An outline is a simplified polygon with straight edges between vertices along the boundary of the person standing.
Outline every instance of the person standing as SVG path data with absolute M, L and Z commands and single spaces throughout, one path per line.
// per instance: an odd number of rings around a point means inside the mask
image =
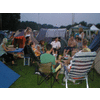
M 83 28 L 80 27 L 79 30 L 79 36 L 82 40 L 83 41 L 85 35 L 83 31 Z

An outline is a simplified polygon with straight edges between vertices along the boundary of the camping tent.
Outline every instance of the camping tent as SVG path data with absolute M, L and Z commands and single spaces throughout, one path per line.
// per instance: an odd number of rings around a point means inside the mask
M 94 69 L 98 72 L 96 73 L 100 74 L 100 49 L 99 52 L 97 54 L 96 58 L 94 62 Z
M 3 38 L 5 38 L 6 37 L 2 31 L 0 31 L 0 45 L 2 42 Z
M 60 38 L 61 42 L 61 47 L 62 45 L 61 50 L 61 54 L 63 51 L 65 46 L 67 46 L 67 43 L 65 39 L 66 33 L 66 29 L 42 29 L 44 28 L 40 29 L 40 31 L 37 37 L 35 38 L 39 41 L 44 40 L 45 42 L 50 43 L 51 43 L 52 39 L 56 37 L 61 37 L 61 40 Z
M 90 28 L 90 31 L 95 31 L 100 30 L 94 25 L 93 24 Z
M 99 31 L 97 36 L 96 36 L 92 42 L 89 47 L 91 50 L 91 51 L 95 51 L 99 48 L 100 44 L 100 31 Z
M 61 37 L 65 38 L 66 30 L 67 29 L 48 29 L 46 33 L 46 37 Z
M 41 28 L 39 32 L 39 33 L 36 38 L 38 41 L 45 40 L 47 43 L 46 39 L 45 35 L 46 36 L 47 29 Z
M 19 47 L 20 48 L 24 48 L 25 42 L 26 40 L 24 36 L 24 30 L 19 34 L 17 34 L 14 38 L 12 43 L 14 46 L 15 48 L 16 46 L 17 43 Z M 33 33 L 34 32 L 29 33 L 32 35 L 30 36 L 32 41 L 36 43 L 34 44 L 38 44 L 38 41 L 34 38 Z

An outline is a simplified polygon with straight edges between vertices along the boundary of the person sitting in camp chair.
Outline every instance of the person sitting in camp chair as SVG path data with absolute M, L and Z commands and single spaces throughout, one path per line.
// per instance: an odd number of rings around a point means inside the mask
M 33 42 L 31 42 L 30 45 L 35 54 L 38 59 L 39 59 L 41 54 L 35 47 L 35 43 Z
M 12 62 L 11 65 L 18 65 L 16 64 L 15 63 L 15 59 L 13 55 L 13 54 L 7 52 L 12 50 L 10 49 L 7 47 L 6 48 L 7 38 L 3 38 L 3 40 L 0 46 L 0 54 L 3 59 L 4 57 L 4 59 L 6 63 L 11 62 Z
M 30 39 L 27 39 L 25 44 L 24 51 L 24 56 L 27 57 L 33 58 L 32 59 L 33 64 L 34 62 L 35 61 L 39 61 L 39 60 L 35 55 L 35 54 L 32 49 L 30 45 Z
M 59 55 L 61 47 L 61 44 L 58 37 L 56 37 L 54 41 L 51 42 L 52 48 L 56 50 L 58 55 Z
M 64 61 L 65 65 L 68 65 L 66 68 L 67 73 L 70 72 L 71 69 L 72 68 L 72 61 L 74 59 L 75 56 L 79 55 L 79 53 L 81 53 L 81 52 L 91 52 L 91 50 L 87 47 L 88 41 L 87 39 L 83 39 L 83 44 L 82 44 L 83 49 L 78 52 L 73 57 L 71 57 L 68 60 Z M 68 64 L 69 64 L 69 65 Z M 64 66 L 65 67 L 65 66 Z
M 52 45 L 51 44 L 47 44 L 46 47 L 46 53 L 42 54 L 40 57 L 41 64 L 42 63 L 50 63 L 51 61 L 52 65 L 52 71 L 53 73 L 57 72 L 56 79 L 56 81 L 58 81 L 58 77 L 61 67 L 62 67 L 61 63 L 57 64 L 55 60 L 55 58 L 52 54 L 51 56 L 51 53 L 53 49 L 52 50 Z
M 65 47 L 64 52 L 65 52 L 66 50 L 67 54 L 73 50 L 76 46 L 77 44 L 75 38 L 74 40 L 74 35 L 72 34 L 68 41 L 68 47 Z

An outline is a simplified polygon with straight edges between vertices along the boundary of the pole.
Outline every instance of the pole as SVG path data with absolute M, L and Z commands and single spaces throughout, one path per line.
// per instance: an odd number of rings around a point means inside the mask
M 0 12 L 0 30 L 2 30 L 2 14 Z

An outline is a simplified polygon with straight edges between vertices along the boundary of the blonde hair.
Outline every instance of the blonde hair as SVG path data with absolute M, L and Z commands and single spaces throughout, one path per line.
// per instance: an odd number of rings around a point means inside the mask
M 79 33 L 83 32 L 83 28 L 80 27 L 79 29 Z
M 87 39 L 83 39 L 83 45 L 87 45 L 88 44 L 88 40 Z
M 97 35 L 99 31 L 97 30 L 95 34 Z
M 83 52 L 87 52 L 89 51 L 85 48 L 81 51 Z
M 7 43 L 7 38 L 3 38 L 3 41 L 2 41 L 4 44 Z

